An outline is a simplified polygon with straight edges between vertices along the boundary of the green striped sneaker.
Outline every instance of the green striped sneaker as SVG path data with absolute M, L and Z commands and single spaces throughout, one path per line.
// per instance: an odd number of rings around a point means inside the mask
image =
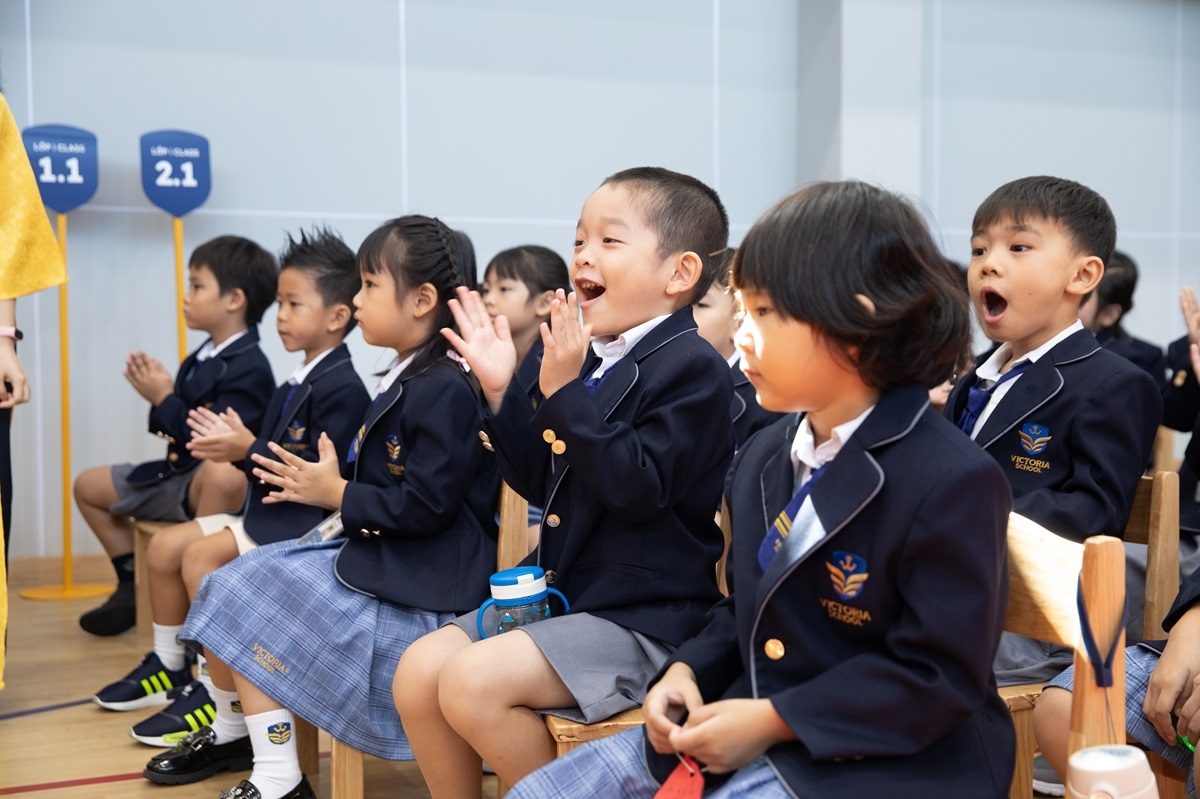
M 173 702 L 166 708 L 131 728 L 130 735 L 141 743 L 158 747 L 172 747 L 189 734 L 214 722 L 216 715 L 216 710 L 204 685 L 198 681 L 193 681 L 173 694 Z
M 146 655 L 135 669 L 123 679 L 106 686 L 92 698 L 96 704 L 108 710 L 125 711 L 166 704 L 169 703 L 168 692 L 191 681 L 190 673 L 187 667 L 176 672 L 164 667 L 160 659 L 153 651 Z

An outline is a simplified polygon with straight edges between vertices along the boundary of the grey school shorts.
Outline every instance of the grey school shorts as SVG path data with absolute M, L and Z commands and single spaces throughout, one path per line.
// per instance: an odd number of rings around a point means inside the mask
M 136 464 L 121 463 L 110 466 L 112 479 L 119 498 L 108 510 L 114 516 L 128 516 L 140 519 L 181 522 L 190 520 L 192 515 L 187 506 L 187 491 L 199 469 L 194 469 L 182 474 L 172 474 L 155 483 L 147 485 L 131 485 L 127 479 Z

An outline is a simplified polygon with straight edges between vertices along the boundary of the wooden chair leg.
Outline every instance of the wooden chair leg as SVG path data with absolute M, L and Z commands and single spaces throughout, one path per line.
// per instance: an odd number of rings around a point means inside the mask
M 1010 799 L 1032 799 L 1033 793 L 1032 782 L 1033 778 L 1032 762 L 1036 746 L 1032 722 L 1032 707 L 1012 713 L 1017 742 L 1016 759 L 1009 795 Z
M 331 752 L 332 770 L 331 782 L 333 799 L 363 799 L 364 789 L 363 752 L 334 739 Z
M 297 718 L 296 723 L 297 749 L 301 772 L 314 780 L 319 772 L 319 733 L 316 727 L 303 719 Z
M 149 636 L 152 632 L 152 616 L 150 600 L 147 554 L 149 541 L 153 534 L 167 525 L 163 523 L 137 521 L 134 525 L 134 552 L 136 615 L 136 632 L 138 636 Z

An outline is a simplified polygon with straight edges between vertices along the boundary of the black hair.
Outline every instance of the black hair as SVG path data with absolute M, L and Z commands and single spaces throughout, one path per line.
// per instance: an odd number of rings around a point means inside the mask
M 695 252 L 702 260 L 701 274 L 693 290 L 689 305 L 704 296 L 711 284 L 710 261 L 721 253 L 727 245 L 729 228 L 728 216 L 717 192 L 696 178 L 659 167 L 637 167 L 618 172 L 605 179 L 601 185 L 619 185 L 628 189 L 635 207 L 648 227 L 655 231 L 659 240 L 658 255 L 660 259 L 688 251 Z
M 448 346 L 440 331 L 443 327 L 458 330 L 448 305 L 458 286 L 474 286 L 474 276 L 464 274 L 460 244 L 455 242 L 454 232 L 438 219 L 420 215 L 407 215 L 390 220 L 368 235 L 360 247 L 357 256 L 358 269 L 369 276 L 386 271 L 395 282 L 398 299 L 408 291 L 429 282 L 437 291 L 438 303 L 429 336 L 417 347 L 410 371 L 414 373 L 445 357 Z
M 953 268 L 940 253 L 918 211 L 910 202 L 881 188 L 856 181 L 814 183 L 779 201 L 752 226 L 733 258 L 730 285 L 768 294 L 778 314 L 809 324 L 841 360 L 855 369 L 866 384 L 878 388 L 917 383 L 929 387 L 943 383 L 969 345 L 970 312 L 967 297 Z M 874 305 L 874 312 L 858 301 L 857 294 L 865 295 Z
M 1138 281 L 1138 269 L 1136 263 L 1128 254 L 1115 249 L 1110 259 L 1106 261 L 1103 275 L 1095 290 L 1098 298 L 1098 309 L 1102 309 L 1109 305 L 1115 304 L 1120 307 L 1123 315 L 1129 312 L 1133 306 L 1133 297 Z
M 468 234 L 460 230 L 451 230 L 451 236 L 461 275 L 468 285 L 474 286 L 477 281 L 477 260 L 473 243 Z
M 973 235 L 977 235 L 994 224 L 1008 219 L 1019 226 L 1029 217 L 1040 218 L 1062 227 L 1073 242 L 1073 252 L 1097 257 L 1107 264 L 1112 256 L 1116 241 L 1116 222 L 1109 205 L 1099 193 L 1075 181 L 1049 176 L 1036 176 L 1018 179 L 1005 184 L 991 193 L 977 209 L 972 224 Z
M 729 282 L 730 272 L 730 267 L 736 248 L 727 247 L 706 260 L 704 267 L 706 273 L 707 285 L 705 292 L 714 285 L 718 285 L 728 292 L 730 288 Z M 693 304 L 702 300 L 705 295 L 697 295 L 694 300 Z
M 521 245 L 497 253 L 488 264 L 484 273 L 485 281 L 488 274 L 493 274 L 499 279 L 508 279 L 520 281 L 528 287 L 531 300 L 547 291 L 555 291 L 560 288 L 567 292 L 571 291 L 569 273 L 566 263 L 558 253 L 546 247 L 538 245 Z
M 274 256 L 254 242 L 240 236 L 226 235 L 211 240 L 200 245 L 193 251 L 189 263 L 189 268 L 207 267 L 215 277 L 222 296 L 236 289 L 241 289 L 245 297 L 245 321 L 250 325 L 258 324 L 266 310 L 275 300 L 279 270 Z
M 361 287 L 361 280 L 354 253 L 338 234 L 325 227 L 314 227 L 310 233 L 301 228 L 298 241 L 288 232 L 286 242 L 279 255 L 280 270 L 295 269 L 310 276 L 326 307 L 342 304 L 350 308 L 349 320 L 343 330 L 343 335 L 347 334 L 357 325 L 353 313 L 353 299 Z

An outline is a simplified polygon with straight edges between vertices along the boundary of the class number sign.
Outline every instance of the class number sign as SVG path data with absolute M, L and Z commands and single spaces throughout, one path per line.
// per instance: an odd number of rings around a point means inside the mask
M 202 136 L 181 130 L 160 130 L 144 134 L 140 140 L 142 179 L 143 189 L 151 203 L 175 217 L 181 217 L 199 207 L 206 201 L 211 189 L 211 172 L 208 140 Z
M 43 203 L 60 214 L 65 214 L 89 201 L 96 192 L 98 181 L 97 137 L 92 133 L 77 127 L 62 125 L 40 125 L 26 128 L 21 135 L 35 175 Z

